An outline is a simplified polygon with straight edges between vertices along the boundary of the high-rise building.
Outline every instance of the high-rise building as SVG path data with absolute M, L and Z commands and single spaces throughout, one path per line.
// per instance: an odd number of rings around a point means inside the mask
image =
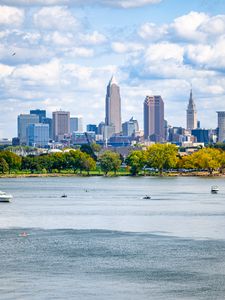
M 187 113 L 186 117 L 187 115 L 187 130 L 189 130 L 196 129 L 197 127 L 197 113 L 196 106 L 194 102 L 192 94 L 192 89 L 190 92 L 190 95 L 188 107 L 186 113 Z
M 83 121 L 82 117 L 71 117 L 70 120 L 70 133 L 72 134 L 74 132 L 83 132 Z
M 106 116 L 105 120 L 106 126 L 114 126 L 115 128 L 115 133 L 120 133 L 121 131 L 121 104 L 120 89 L 116 81 L 114 76 L 113 75 L 107 87 L 106 100 Z
M 62 111 L 55 111 L 57 112 L 53 112 L 52 124 L 53 130 L 53 140 L 58 141 L 60 141 L 64 139 L 64 136 L 69 134 L 70 132 L 70 112 Z
M 163 99 L 159 96 L 146 96 L 144 103 L 144 138 L 155 142 L 162 142 L 165 140 L 164 121 L 164 104 Z
M 20 145 L 26 145 L 27 139 L 27 128 L 30 124 L 34 124 L 39 123 L 39 117 L 38 115 L 28 114 L 20 114 L 18 117 L 17 124 L 18 132 L 18 136 L 20 143 Z
M 42 123 L 44 118 L 46 118 L 46 110 L 34 109 L 36 110 L 30 110 L 30 114 L 38 115 L 39 117 L 39 122 Z
M 200 143 L 209 144 L 210 140 L 210 131 L 208 129 L 204 129 L 198 128 L 197 129 L 193 129 L 191 132 L 192 135 L 196 137 L 198 143 Z
M 39 147 L 44 147 L 48 145 L 49 139 L 49 126 L 48 124 L 44 124 L 41 123 L 37 124 L 30 124 L 27 128 L 27 144 L 28 146 Z
M 122 126 L 122 132 L 124 136 L 133 136 L 131 135 L 135 136 L 135 133 L 139 131 L 139 128 L 138 121 L 133 119 L 133 117 L 128 121 L 123 123 Z
M 98 128 L 96 124 L 87 124 L 86 129 L 87 127 L 87 132 L 94 132 L 96 135 L 98 132 Z
M 225 111 L 217 111 L 218 117 L 218 142 L 224 142 L 225 140 Z
M 42 119 L 42 123 L 44 124 L 48 124 L 49 126 L 49 139 L 52 139 L 53 138 L 52 125 L 52 118 L 51 118 L 46 117 Z

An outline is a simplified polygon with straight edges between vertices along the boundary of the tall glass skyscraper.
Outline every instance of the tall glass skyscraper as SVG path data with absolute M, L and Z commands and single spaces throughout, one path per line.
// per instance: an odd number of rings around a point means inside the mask
M 164 104 L 163 99 L 159 96 L 146 96 L 144 103 L 144 138 L 151 141 L 158 142 L 162 142 L 165 140 L 164 121 Z
M 39 122 L 42 123 L 44 118 L 46 118 L 46 110 L 34 109 L 36 110 L 30 110 L 30 114 L 38 115 L 39 117 Z
M 49 139 L 49 126 L 48 124 L 44 124 L 41 123 L 37 124 L 30 124 L 27 128 L 27 145 L 29 146 L 40 147 L 44 147 L 48 145 Z
M 187 130 L 189 130 L 196 129 L 197 127 L 197 113 L 196 106 L 193 99 L 192 94 L 192 89 L 190 92 L 190 95 L 188 107 L 186 113 L 187 111 Z
M 106 100 L 106 112 L 105 125 L 108 126 L 114 126 L 115 128 L 115 133 L 120 133 L 121 131 L 121 104 L 120 89 L 116 81 L 114 76 L 113 75 L 107 87 Z
M 39 117 L 38 115 L 28 114 L 20 114 L 18 117 L 18 121 L 17 125 L 18 131 L 18 136 L 20 145 L 26 145 L 27 141 L 27 127 L 31 124 L 35 124 L 39 123 Z
M 225 140 L 225 111 L 219 111 L 217 112 L 218 116 L 218 142 L 224 142 Z

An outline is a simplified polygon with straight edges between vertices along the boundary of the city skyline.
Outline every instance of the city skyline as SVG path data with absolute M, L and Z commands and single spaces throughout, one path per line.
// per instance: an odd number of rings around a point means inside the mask
M 143 125 L 142 107 L 143 99 L 148 95 L 161 95 L 165 102 L 165 117 L 172 126 L 186 127 L 186 116 L 187 96 L 192 84 L 201 127 L 213 128 L 217 126 L 217 111 L 225 111 L 225 84 L 223 77 L 225 57 L 222 51 L 225 43 L 225 1 L 192 0 L 184 3 L 178 0 L 138 1 L 125 0 L 106 1 L 102 0 L 86 1 L 59 0 L 49 1 L 2 0 L 0 7 L 0 60 L 0 83 L 1 103 L 0 138 L 16 136 L 16 115 L 38 108 L 51 112 L 62 109 L 71 112 L 71 115 L 82 115 L 86 123 L 100 123 L 104 118 L 105 88 L 112 74 L 116 74 L 120 85 L 122 104 L 122 122 L 129 120 L 131 115 Z

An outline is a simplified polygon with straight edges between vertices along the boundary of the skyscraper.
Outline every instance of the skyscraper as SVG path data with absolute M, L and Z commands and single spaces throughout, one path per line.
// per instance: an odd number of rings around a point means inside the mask
M 48 145 L 49 139 L 49 126 L 48 124 L 44 124 L 41 123 L 37 124 L 30 124 L 27 128 L 27 145 L 29 146 L 40 147 L 44 147 Z
M 159 96 L 146 96 L 144 103 L 144 138 L 155 142 L 161 142 L 165 140 L 164 123 L 164 104 L 163 99 Z
M 34 124 L 39 123 L 39 117 L 38 115 L 28 114 L 20 114 L 18 117 L 18 121 L 17 125 L 18 131 L 18 136 L 20 145 L 26 145 L 27 139 L 27 128 L 30 124 Z
M 116 81 L 114 76 L 113 75 L 107 87 L 106 100 L 106 116 L 105 120 L 106 126 L 114 126 L 115 128 L 115 133 L 120 133 L 121 131 L 121 104 L 120 89 Z
M 224 142 L 225 140 L 225 111 L 219 111 L 217 112 L 218 116 L 218 142 Z
M 77 132 L 83 132 L 83 121 L 82 117 L 71 117 L 70 120 L 70 131 L 71 135 L 74 131 Z
M 192 94 L 192 90 L 191 88 L 189 102 L 188 107 L 186 113 L 187 111 L 187 130 L 189 130 L 196 129 L 197 127 L 197 115 L 196 106 L 193 99 Z
M 57 112 L 53 112 L 52 124 L 53 126 L 53 140 L 58 141 L 60 141 L 64 139 L 64 135 L 68 135 L 70 132 L 70 112 L 60 111 L 55 111 Z
M 39 116 L 39 122 L 42 123 L 44 118 L 46 118 L 46 110 L 34 109 L 36 110 L 30 110 L 30 114 L 34 114 Z

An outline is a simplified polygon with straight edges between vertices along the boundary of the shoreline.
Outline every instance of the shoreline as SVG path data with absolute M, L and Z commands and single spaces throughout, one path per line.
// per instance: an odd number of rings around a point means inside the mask
M 51 177 L 105 177 L 125 177 L 123 176 L 130 177 L 197 177 L 214 178 L 216 177 L 225 178 L 225 174 L 216 173 L 214 174 L 210 174 L 206 172 L 197 172 L 195 173 L 165 173 L 161 176 L 158 174 L 140 174 L 136 176 L 134 176 L 128 173 L 120 174 L 109 174 L 106 176 L 103 174 L 84 174 L 64 173 L 54 173 L 40 174 L 42 173 L 34 174 L 2 174 L 0 175 L 0 179 L 3 178 L 30 178 Z

